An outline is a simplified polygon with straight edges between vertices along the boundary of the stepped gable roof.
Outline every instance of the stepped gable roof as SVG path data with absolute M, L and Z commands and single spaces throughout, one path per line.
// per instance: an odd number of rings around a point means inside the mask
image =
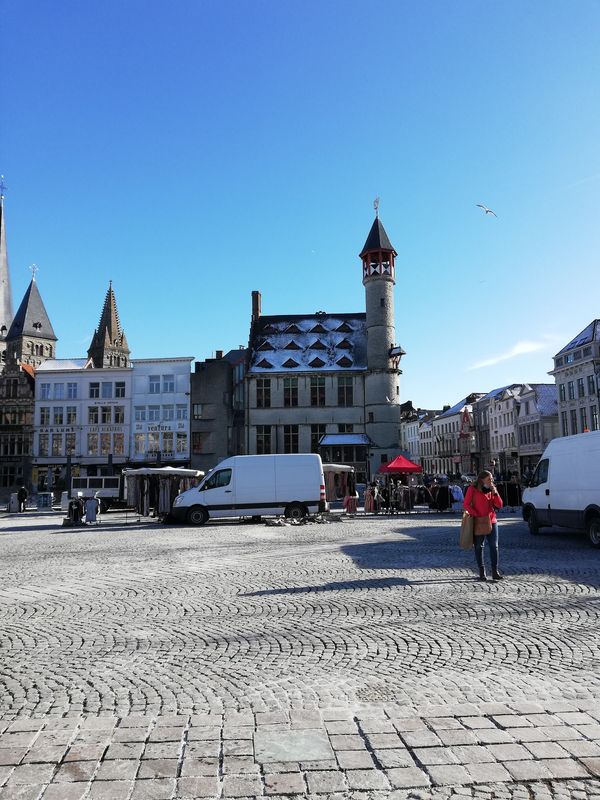
M 0 329 L 3 327 L 6 329 L 3 334 L 0 330 L 0 339 L 4 337 L 10 328 L 13 321 L 13 312 L 12 299 L 6 241 L 3 196 L 0 188 Z
M 55 341 L 57 340 L 40 294 L 35 278 L 32 279 L 12 323 L 6 338 L 10 340 L 22 336 L 27 336 Z
M 387 251 L 392 252 L 396 257 L 397 253 L 391 243 L 382 223 L 378 217 L 376 217 L 360 254 L 361 259 L 367 253 L 373 251 Z
M 315 314 L 295 315 L 260 316 L 253 324 L 250 345 L 249 373 L 280 372 L 291 374 L 296 372 L 362 371 L 367 369 L 366 338 L 366 313 L 330 314 L 319 312 Z M 317 325 L 326 333 L 312 333 Z M 320 344 L 316 351 L 314 346 L 317 338 Z M 288 346 L 293 341 L 296 346 L 292 349 Z M 263 360 L 268 360 L 269 366 L 264 365 Z
M 600 319 L 595 319 L 582 331 L 572 340 L 556 354 L 558 356 L 585 344 L 587 344 L 595 341 L 600 343 Z

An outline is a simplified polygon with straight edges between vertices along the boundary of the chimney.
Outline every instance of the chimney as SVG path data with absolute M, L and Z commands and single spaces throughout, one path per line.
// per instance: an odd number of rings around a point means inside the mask
M 252 291 L 252 322 L 256 321 L 260 318 L 261 314 L 261 293 L 258 291 Z
M 218 360 L 223 358 L 224 352 L 223 350 L 216 350 L 216 359 Z

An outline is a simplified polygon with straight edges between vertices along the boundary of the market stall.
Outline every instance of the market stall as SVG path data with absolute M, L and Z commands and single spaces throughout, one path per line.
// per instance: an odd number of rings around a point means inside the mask
M 405 476 L 422 473 L 422 467 L 401 454 L 391 461 L 381 465 L 377 473 L 386 478 L 386 485 L 381 493 L 381 501 L 389 511 L 409 511 L 419 504 L 431 502 L 431 495 L 425 486 L 417 481 L 412 481 L 410 486 L 408 480 L 402 481 Z M 397 476 L 398 480 L 394 482 L 391 476 Z
M 358 495 L 356 489 L 355 469 L 352 466 L 340 464 L 327 463 L 323 465 L 326 490 L 326 497 L 328 502 L 342 501 L 345 509 L 349 513 L 356 513 L 356 508 L 358 500 Z
M 173 467 L 154 468 L 123 469 L 127 504 L 135 509 L 141 516 L 152 516 L 164 519 L 169 515 L 175 498 L 179 494 L 197 484 L 204 475 L 204 472 L 190 469 Z

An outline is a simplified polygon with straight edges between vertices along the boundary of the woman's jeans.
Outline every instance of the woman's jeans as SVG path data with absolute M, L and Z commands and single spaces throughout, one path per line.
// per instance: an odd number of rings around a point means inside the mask
M 484 547 L 487 541 L 490 551 L 492 571 L 497 571 L 498 567 L 498 522 L 492 524 L 492 529 L 489 535 L 481 536 L 474 536 L 474 547 L 477 564 L 480 569 L 484 568 L 484 562 L 483 555 Z

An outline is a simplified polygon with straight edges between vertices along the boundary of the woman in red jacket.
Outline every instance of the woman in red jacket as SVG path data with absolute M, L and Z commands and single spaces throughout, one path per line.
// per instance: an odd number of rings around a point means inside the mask
M 502 508 L 503 502 L 495 486 L 491 472 L 487 471 L 481 471 L 476 480 L 467 490 L 464 501 L 464 509 L 474 518 L 474 530 L 479 522 L 484 527 L 491 525 L 491 530 L 485 535 L 474 535 L 474 546 L 476 559 L 479 570 L 479 579 L 483 581 L 487 580 L 483 556 L 484 546 L 487 539 L 489 545 L 492 569 L 492 576 L 494 580 L 499 580 L 504 577 L 498 568 L 498 530 L 496 510 Z M 489 518 L 488 524 L 484 518 Z

